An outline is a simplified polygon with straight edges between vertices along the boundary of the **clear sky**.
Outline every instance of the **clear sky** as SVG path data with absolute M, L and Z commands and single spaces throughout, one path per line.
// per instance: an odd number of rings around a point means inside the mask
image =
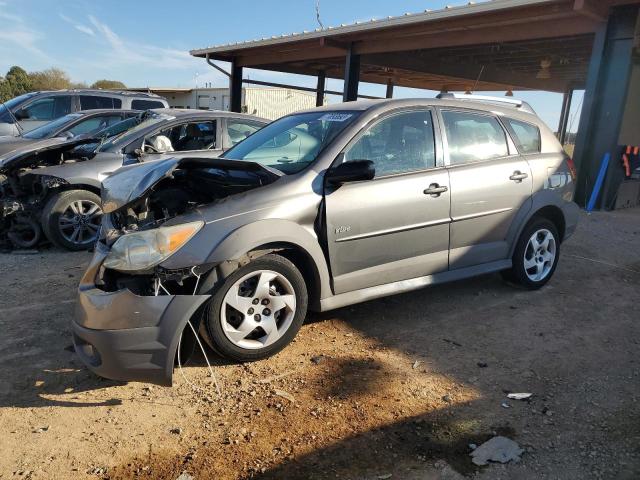
M 245 0 L 236 2 L 216 0 L 55 0 L 0 0 L 0 74 L 4 74 L 11 65 L 20 65 L 28 71 L 57 67 L 66 70 L 73 80 L 90 83 L 101 78 L 120 80 L 130 87 L 150 86 L 191 87 L 209 82 L 216 86 L 227 85 L 226 77 L 209 67 L 203 60 L 190 57 L 187 50 L 211 45 L 259 38 L 317 28 L 315 0 Z M 442 1 L 396 0 L 320 0 L 321 20 L 325 26 L 420 11 L 467 3 L 457 0 Z M 562 95 L 542 92 L 516 92 L 516 97 L 529 101 L 539 114 L 553 129 L 557 128 Z M 313 78 L 250 70 L 244 74 L 251 78 L 310 86 L 316 84 Z M 433 96 L 434 92 L 411 89 L 396 89 L 396 96 Z M 384 85 L 362 85 L 361 93 L 384 96 Z M 342 90 L 342 81 L 328 81 L 328 89 Z M 576 95 L 574 109 L 581 104 L 581 95 Z M 577 117 L 573 122 L 572 131 L 577 128 Z

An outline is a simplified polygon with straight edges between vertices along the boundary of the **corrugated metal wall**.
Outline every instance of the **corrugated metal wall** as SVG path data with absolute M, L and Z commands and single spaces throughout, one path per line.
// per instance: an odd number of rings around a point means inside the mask
M 315 107 L 315 94 L 288 89 L 274 88 L 246 88 L 244 98 L 243 109 L 247 113 L 273 120 L 294 112 Z

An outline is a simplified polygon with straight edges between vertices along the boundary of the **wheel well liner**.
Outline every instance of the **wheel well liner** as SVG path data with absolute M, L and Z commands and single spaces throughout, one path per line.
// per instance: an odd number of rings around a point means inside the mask
M 560 243 L 564 240 L 566 225 L 565 217 L 562 211 L 559 207 L 552 205 L 548 205 L 538 210 L 533 214 L 531 218 L 537 218 L 542 217 L 547 219 L 554 223 L 558 231 L 560 238 Z
M 58 189 L 56 193 L 60 191 L 79 190 L 86 190 L 91 192 L 99 196 L 102 194 L 100 188 L 91 185 L 85 184 L 66 184 Z
M 252 253 L 260 252 L 260 256 L 270 253 L 274 253 L 283 256 L 293 263 L 300 271 L 305 281 L 309 298 L 309 307 L 314 310 L 319 310 L 320 306 L 320 299 L 321 285 L 320 276 L 314 261 L 310 254 L 300 246 L 286 242 L 277 242 L 263 245 L 253 249 L 246 254 L 250 257 Z

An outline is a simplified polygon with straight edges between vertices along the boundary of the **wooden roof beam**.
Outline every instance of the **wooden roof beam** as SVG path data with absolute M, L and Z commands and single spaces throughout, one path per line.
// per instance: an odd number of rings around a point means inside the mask
M 593 33 L 593 21 L 588 18 L 574 15 L 554 25 L 546 22 L 523 24 L 516 24 L 494 28 L 474 28 L 435 34 L 427 34 L 404 38 L 397 38 L 366 40 L 355 43 L 354 48 L 356 53 L 362 54 L 452 47 L 524 41 L 529 40 L 533 37 L 539 39 L 579 35 Z
M 590 0 L 574 0 L 574 9 L 577 13 L 585 16 L 599 22 L 605 22 L 608 17 L 608 5 L 598 1 Z
M 519 88 L 563 92 L 566 86 L 566 81 L 558 77 L 545 80 L 538 79 L 534 76 L 500 69 L 490 65 L 483 65 L 466 62 L 464 63 L 450 64 L 436 63 L 422 60 L 414 57 L 393 55 L 367 55 L 362 57 L 363 66 L 371 64 L 381 66 L 444 76 L 464 80 L 473 85 L 480 75 L 480 80 L 487 82 L 508 85 L 514 88 Z

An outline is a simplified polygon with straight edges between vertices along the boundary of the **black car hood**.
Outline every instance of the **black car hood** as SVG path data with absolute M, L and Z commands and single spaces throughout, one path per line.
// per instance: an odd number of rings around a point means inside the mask
M 30 144 L 33 140 L 26 139 L 22 137 L 2 136 L 0 139 L 0 158 L 6 154 L 15 150 L 23 147 Z
M 242 171 L 263 173 L 273 181 L 283 176 L 279 171 L 261 165 L 257 163 L 237 160 L 230 160 L 222 158 L 171 158 L 123 167 L 105 179 L 102 183 L 102 205 L 104 213 L 109 213 L 119 209 L 148 195 L 159 182 L 166 178 L 171 178 L 174 171 L 178 168 L 209 168 L 213 169 Z
M 23 146 L 4 155 L 0 155 L 0 173 L 5 172 L 10 169 L 19 168 L 35 163 L 33 158 L 45 152 L 51 152 L 55 150 L 62 152 L 73 148 L 79 145 L 89 143 L 95 143 L 96 139 L 88 138 L 69 140 L 65 141 L 63 138 L 59 138 L 44 139 L 31 142 Z

